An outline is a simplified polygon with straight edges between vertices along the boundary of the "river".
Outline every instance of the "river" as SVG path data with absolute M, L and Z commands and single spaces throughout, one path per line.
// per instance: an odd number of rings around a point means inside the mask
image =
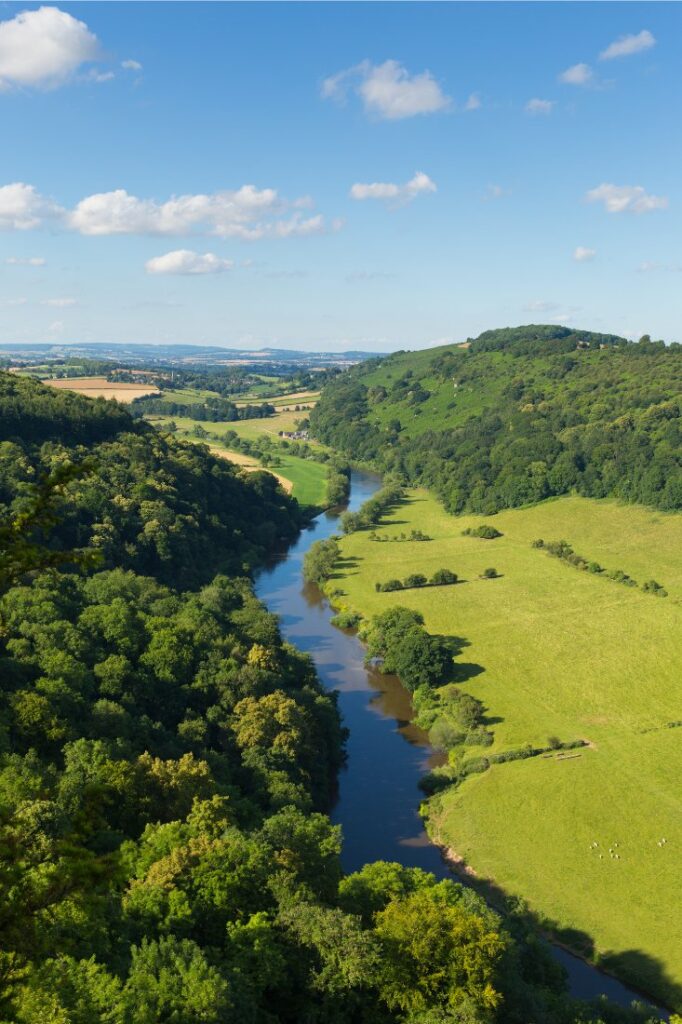
M 364 665 L 364 650 L 356 634 L 332 626 L 330 605 L 316 586 L 302 583 L 302 559 L 312 543 L 338 532 L 338 511 L 320 514 L 282 557 L 260 572 L 256 581 L 256 593 L 269 610 L 279 616 L 283 636 L 302 650 L 311 653 L 324 686 L 339 692 L 339 708 L 350 733 L 347 749 L 347 764 L 340 774 L 338 796 L 330 818 L 343 829 L 343 869 L 350 873 L 375 860 L 396 861 L 433 872 L 439 878 L 452 876 L 437 847 L 430 842 L 417 812 L 421 797 L 417 781 L 437 758 L 424 732 L 411 723 L 412 711 L 409 696 L 396 677 L 382 675 Z M 552 945 L 553 953 L 567 970 L 571 993 L 578 998 L 591 999 L 603 994 L 625 1007 L 641 996 L 562 949 Z M 353 471 L 348 509 L 355 511 L 379 488 L 380 480 L 374 475 Z

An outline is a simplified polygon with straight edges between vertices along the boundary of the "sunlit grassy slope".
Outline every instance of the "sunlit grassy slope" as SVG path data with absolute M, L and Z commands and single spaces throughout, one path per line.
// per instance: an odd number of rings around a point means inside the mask
M 610 502 L 568 497 L 526 509 L 501 513 L 490 520 L 504 536 L 490 541 L 461 536 L 465 527 L 482 523 L 479 517 L 452 518 L 425 492 L 415 492 L 389 517 L 380 531 L 391 535 L 417 527 L 434 538 L 428 543 L 373 544 L 365 531 L 343 539 L 342 551 L 352 561 L 340 582 L 352 606 L 368 615 L 398 603 L 421 610 L 429 630 L 463 637 L 467 643 L 459 659 L 462 686 L 484 702 L 495 739 L 493 750 L 546 742 L 549 736 L 587 739 L 592 746 L 571 759 L 541 758 L 499 765 L 434 799 L 431 826 L 440 841 L 456 850 L 480 875 L 494 879 L 508 892 L 522 895 L 575 946 L 588 953 L 594 949 L 610 967 L 671 1002 L 682 1003 L 682 924 L 678 899 L 682 886 L 682 729 L 670 725 L 682 719 L 682 517 Z M 577 552 L 609 569 L 621 569 L 640 582 L 654 577 L 670 594 L 662 599 L 579 570 L 530 546 L 535 538 L 568 540 Z M 419 571 L 429 575 L 442 566 L 454 570 L 465 582 L 452 587 L 377 594 L 373 583 Z M 478 578 L 486 567 L 495 567 L 501 577 L 490 581 Z
M 279 464 L 272 470 L 291 482 L 293 486 L 292 493 L 301 504 L 323 506 L 326 498 L 327 470 L 324 464 L 284 453 L 278 454 Z M 254 439 L 265 432 L 270 436 L 280 429 L 291 430 L 293 426 L 271 426 L 276 421 L 283 425 L 300 414 L 283 413 L 265 420 L 252 420 L 229 423 L 218 423 L 202 422 L 200 425 L 208 435 L 204 443 L 215 445 L 224 446 L 224 438 L 227 431 L 233 429 L 242 437 Z M 178 428 L 178 436 L 185 440 L 201 442 L 192 435 L 197 423 L 189 418 L 150 416 L 149 420 L 161 429 L 172 420 Z M 263 426 L 267 422 L 268 430 L 264 431 Z

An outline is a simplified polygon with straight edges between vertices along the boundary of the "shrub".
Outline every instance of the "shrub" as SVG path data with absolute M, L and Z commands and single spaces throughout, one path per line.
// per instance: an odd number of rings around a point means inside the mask
M 495 568 L 490 567 L 485 569 L 482 574 L 480 578 L 486 579 L 490 579 L 497 578 L 498 574 Z
M 477 527 L 465 529 L 462 533 L 465 536 L 470 536 L 488 540 L 491 539 L 495 539 L 504 535 L 494 527 L 487 524 L 483 524 Z
M 398 579 L 392 579 L 382 583 L 375 584 L 375 587 L 378 592 L 391 592 L 401 590 L 403 589 L 403 583 Z
M 331 618 L 332 624 L 338 628 L 347 629 L 355 628 L 359 624 L 363 617 L 357 612 L 349 610 L 339 612 Z
M 427 582 L 427 578 L 423 574 L 415 573 L 407 576 L 404 581 L 403 586 L 406 588 L 417 588 L 425 586 Z
M 637 586 L 637 581 L 630 577 L 628 574 L 621 570 L 615 570 L 607 574 L 609 578 L 616 582 L 621 583 L 627 586 L 633 587 Z
M 431 578 L 430 583 L 435 586 L 448 585 L 457 583 L 458 578 L 456 574 L 449 570 L 444 568 L 436 571 Z
M 664 588 L 664 587 L 654 580 L 649 580 L 642 584 L 641 589 L 645 592 L 652 593 L 657 596 L 664 597 L 668 596 L 668 592 Z

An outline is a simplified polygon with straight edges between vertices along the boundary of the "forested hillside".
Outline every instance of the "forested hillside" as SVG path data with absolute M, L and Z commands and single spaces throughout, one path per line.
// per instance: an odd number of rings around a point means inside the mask
M 276 620 L 257 602 L 244 572 L 296 532 L 298 508 L 266 475 L 245 479 L 205 451 L 161 436 L 117 407 L 1 377 L 2 566 L 13 566 L 0 591 L 0 1016 L 4 1024 L 291 1024 L 581 1024 L 637 1024 L 650 1018 L 648 1011 L 577 1003 L 567 998 L 562 973 L 519 910 L 503 919 L 471 891 L 413 869 L 379 863 L 343 878 L 339 861 L 341 835 L 325 815 L 342 758 L 343 733 L 334 697 L 323 691 L 309 659 L 282 641 Z M 97 565 L 66 552 L 73 546 L 102 552 Z M 78 463 L 82 476 L 63 471 Z
M 449 511 L 490 513 L 573 491 L 591 497 L 613 496 L 667 510 L 682 509 L 682 346 L 641 339 L 638 344 L 614 337 L 555 326 L 532 326 L 489 331 L 463 346 L 449 346 L 413 353 L 399 353 L 358 366 L 328 384 L 310 418 L 312 431 L 323 442 L 436 491 Z
M 183 588 L 196 586 L 222 571 L 243 573 L 257 563 L 265 552 L 294 538 L 303 520 L 296 502 L 286 496 L 271 474 L 257 473 L 246 479 L 231 463 L 217 458 L 204 448 L 183 443 L 132 417 L 117 403 L 50 389 L 33 380 L 0 373 L 0 513 L 21 508 L 36 481 L 67 465 L 87 462 L 91 470 L 70 485 L 59 510 L 58 523 L 50 539 L 51 545 L 67 548 L 91 547 L 101 553 L 101 568 L 125 567 Z

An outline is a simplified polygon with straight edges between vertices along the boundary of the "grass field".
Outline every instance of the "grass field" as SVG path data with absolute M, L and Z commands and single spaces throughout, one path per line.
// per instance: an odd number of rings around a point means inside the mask
M 528 743 L 545 745 L 549 736 L 587 739 L 592 746 L 569 760 L 539 758 L 498 765 L 433 799 L 429 826 L 438 840 L 458 852 L 480 877 L 496 881 L 507 892 L 520 895 L 573 946 L 672 1005 L 682 1006 L 682 926 L 677 897 L 682 888 L 682 728 L 668 727 L 682 718 L 682 517 L 610 502 L 568 497 L 529 508 L 501 513 L 490 520 L 505 536 L 491 541 L 461 536 L 462 528 L 480 524 L 481 518 L 447 516 L 434 498 L 416 491 L 381 527 L 390 535 L 416 527 L 434 538 L 427 543 L 376 544 L 363 532 L 344 538 L 341 551 L 350 560 L 339 581 L 350 605 L 367 615 L 399 603 L 422 611 L 429 630 L 465 638 L 458 673 L 463 687 L 484 702 L 496 751 Z M 670 594 L 662 599 L 579 570 L 530 546 L 538 538 L 569 541 L 577 552 L 609 569 L 621 569 L 640 582 L 654 577 Z M 419 571 L 427 575 L 441 567 L 452 569 L 466 582 L 450 587 L 377 595 L 373 583 Z M 501 578 L 486 581 L 478 578 L 486 567 L 495 567 Z M 618 860 L 607 852 L 617 842 Z
M 302 418 L 302 413 L 286 412 L 277 413 L 269 417 L 237 421 L 201 422 L 201 426 L 213 435 L 222 437 L 227 430 L 232 430 L 241 437 L 252 440 L 264 435 L 271 438 L 277 438 L 279 431 L 294 431 L 296 427 L 296 422 Z M 198 422 L 187 417 L 171 416 L 165 417 L 152 414 L 147 418 L 152 422 L 164 423 L 174 421 L 180 430 L 192 431 Z
M 327 478 L 326 465 L 285 453 L 278 453 L 279 465 L 271 470 L 276 475 L 291 483 L 293 496 L 302 504 L 320 506 L 324 506 L 326 498 Z M 150 416 L 148 420 L 161 429 L 172 420 L 178 428 L 178 436 L 190 441 L 208 444 L 212 447 L 225 450 L 227 458 L 228 452 L 224 443 L 224 438 L 227 431 L 233 429 L 242 437 L 254 439 L 265 432 L 262 427 L 253 430 L 243 429 L 266 423 L 270 426 L 276 419 L 287 423 L 290 414 L 284 413 L 266 420 L 243 421 L 231 423 L 216 423 L 204 422 L 200 424 L 207 434 L 207 438 L 202 441 L 191 435 L 197 423 L 189 418 Z M 293 427 L 281 426 L 276 429 L 293 429 Z M 248 458 L 247 462 L 255 464 L 255 460 Z M 238 461 L 236 456 L 231 461 Z M 268 435 L 273 436 L 270 429 Z
M 158 389 L 147 385 L 141 385 L 129 383 L 116 383 L 107 381 L 105 377 L 85 377 L 81 378 L 51 379 L 43 380 L 44 384 L 60 390 L 69 390 L 91 398 L 103 397 L 109 399 L 115 399 L 123 403 L 131 402 L 135 399 L 151 395 L 159 395 Z
M 159 396 L 161 400 L 168 403 L 176 403 L 182 405 L 204 404 L 208 398 L 222 398 L 215 392 L 202 389 L 187 388 L 181 389 L 165 391 Z

